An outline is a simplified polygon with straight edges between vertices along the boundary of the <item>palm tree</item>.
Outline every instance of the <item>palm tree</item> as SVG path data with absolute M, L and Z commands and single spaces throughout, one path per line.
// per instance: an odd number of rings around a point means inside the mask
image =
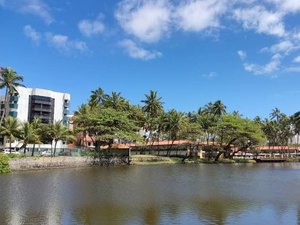
M 213 115 L 219 117 L 225 114 L 226 112 L 226 107 L 222 102 L 221 100 L 218 100 L 213 104 L 212 109 Z
M 97 88 L 96 90 L 92 91 L 92 93 L 90 97 L 89 104 L 90 107 L 93 108 L 97 106 L 98 106 L 102 105 L 106 97 L 106 95 L 103 89 L 101 88 Z
M 7 137 L 9 141 L 9 146 L 10 152 L 11 154 L 11 146 L 12 142 L 15 138 L 19 136 L 19 124 L 16 118 L 9 116 L 4 119 L 4 122 L 2 126 L 0 126 L 0 134 Z
M 144 112 L 150 116 L 150 117 L 155 118 L 162 114 L 163 110 L 163 102 L 161 102 L 161 100 L 162 98 L 157 96 L 157 92 L 152 90 L 151 90 L 149 95 L 145 94 L 146 99 L 141 101 L 141 102 L 145 104 L 142 108 Z
M 6 88 L 5 94 L 4 107 L 4 111 L 1 116 L 0 123 L 1 124 L 2 124 L 3 118 L 8 116 L 9 100 L 10 95 L 15 94 L 13 93 L 18 93 L 16 87 L 21 86 L 25 86 L 19 82 L 23 82 L 23 77 L 17 74 L 16 71 L 10 68 L 5 68 L 7 69 L 2 70 L 0 80 L 0 89 L 5 88 Z
M 74 138 L 74 136 L 71 131 L 62 124 L 62 121 L 58 121 L 53 124 L 50 125 L 50 130 L 52 138 L 54 142 L 54 149 L 53 156 L 55 156 L 56 152 L 57 142 L 61 140 L 62 141 L 73 140 Z
M 165 114 L 162 119 L 162 130 L 168 134 L 168 139 L 171 140 L 171 144 L 169 150 L 171 149 L 175 140 L 179 138 L 180 132 L 182 129 L 183 125 L 185 121 L 184 118 L 185 118 L 184 114 L 173 109 Z M 168 154 L 169 156 L 169 152 L 168 150 Z
M 40 138 L 41 134 L 41 119 L 39 117 L 35 117 L 31 123 L 31 125 L 35 134 L 36 134 L 37 139 L 35 141 L 34 139 L 33 145 L 32 152 L 31 156 L 34 156 L 35 144 L 40 144 L 41 142 Z
M 212 112 L 214 112 L 213 107 L 214 109 L 214 104 L 211 102 L 209 102 L 209 103 L 205 105 L 203 109 L 200 108 L 198 111 L 199 115 L 202 114 L 211 115 L 215 114 Z
M 31 143 L 35 144 L 39 142 L 39 136 L 37 134 L 35 129 L 34 128 L 33 124 L 28 123 L 30 122 L 25 122 L 24 124 L 23 122 L 21 129 L 20 128 L 20 133 L 19 137 L 22 141 L 23 139 L 23 144 L 20 148 L 20 149 L 24 148 L 24 154 L 26 153 L 26 149 L 27 145 Z
M 282 115 L 281 111 L 276 107 L 275 107 L 270 114 L 270 118 L 271 120 L 275 119 L 276 121 L 280 121 L 279 120 Z
M 162 98 L 157 96 L 157 92 L 152 90 L 151 90 L 149 95 L 145 94 L 146 99 L 141 101 L 144 105 L 142 108 L 142 109 L 146 115 L 146 119 L 147 123 L 146 130 L 148 130 L 150 131 L 149 136 L 150 139 L 153 139 L 153 132 L 158 129 L 159 123 L 159 118 L 163 113 L 163 102 L 161 102 L 161 100 Z
M 294 132 L 297 136 L 296 144 L 298 145 L 299 144 L 300 128 L 300 111 L 296 112 L 292 117 L 292 121 L 294 128 Z
M 104 106 L 108 108 L 109 107 L 114 109 L 118 111 L 125 111 L 129 110 L 129 105 L 128 101 L 124 98 L 122 97 L 120 92 L 112 92 L 111 95 L 107 95 L 105 100 L 104 102 Z

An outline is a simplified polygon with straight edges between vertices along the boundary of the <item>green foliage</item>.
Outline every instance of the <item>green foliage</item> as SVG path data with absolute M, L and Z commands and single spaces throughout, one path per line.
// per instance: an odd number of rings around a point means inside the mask
M 156 91 L 151 90 L 149 95 L 145 94 L 146 99 L 141 101 L 143 104 L 144 102 L 143 110 L 147 115 L 148 116 L 152 118 L 156 118 L 157 117 L 163 113 L 163 104 L 161 101 L 162 98 L 158 96 Z
M 246 118 L 242 118 L 238 115 L 226 114 L 220 118 L 220 120 L 217 125 L 216 131 L 217 141 L 220 147 L 218 153 L 215 158 L 216 161 L 218 161 L 220 156 L 223 154 L 224 158 L 232 158 L 237 152 L 242 151 L 247 151 L 247 150 L 265 142 L 265 138 L 260 126 L 258 123 Z
M 6 173 L 10 172 L 9 163 L 9 158 L 8 156 L 1 153 L 0 154 L 0 174 L 2 173 Z
M 259 124 L 256 123 L 249 119 L 229 114 L 223 116 L 217 126 L 217 134 L 218 138 L 217 138 L 219 145 L 224 146 L 233 145 L 237 147 L 242 147 L 251 145 L 252 146 L 258 145 L 265 142 L 264 135 Z
M 270 119 L 265 119 L 265 121 L 261 122 L 261 125 L 264 132 L 268 140 L 268 144 L 271 146 L 288 145 L 289 139 L 293 136 L 299 132 L 295 118 L 295 117 L 292 116 L 291 118 L 280 112 L 279 108 L 275 108 L 270 115 Z M 294 126 L 290 125 L 294 124 Z
M 229 159 L 224 159 L 226 158 L 219 160 L 218 163 L 228 164 L 232 164 L 235 163 L 235 160 Z
M 0 134 L 7 137 L 9 140 L 10 146 L 10 150 L 11 148 L 11 144 L 14 139 L 20 135 L 19 124 L 17 119 L 13 117 L 9 116 L 4 119 L 4 122 L 2 126 L 0 126 Z
M 131 141 L 140 140 L 141 138 L 137 133 L 138 129 L 133 120 L 130 119 L 128 112 L 124 111 L 118 111 L 113 108 L 109 108 L 97 107 L 92 109 L 88 107 L 83 107 L 84 110 L 77 113 L 74 118 L 74 123 L 76 126 L 77 132 L 81 131 L 88 134 L 98 148 L 101 145 L 110 145 L 113 139 L 122 139 Z
M 168 139 L 173 141 L 177 139 L 179 139 L 180 133 L 183 129 L 185 125 L 187 122 L 186 118 L 183 113 L 177 111 L 173 109 L 163 115 L 161 123 L 162 127 L 162 130 L 168 135 Z
M 0 123 L 2 126 L 3 119 L 8 115 L 9 109 L 9 96 L 15 94 L 13 93 L 17 93 L 16 87 L 20 86 L 24 86 L 24 85 L 20 83 L 23 82 L 23 77 L 17 74 L 17 72 L 11 68 L 5 68 L 0 70 L 0 89 L 6 88 L 5 89 L 4 108 L 4 112 L 1 116 Z

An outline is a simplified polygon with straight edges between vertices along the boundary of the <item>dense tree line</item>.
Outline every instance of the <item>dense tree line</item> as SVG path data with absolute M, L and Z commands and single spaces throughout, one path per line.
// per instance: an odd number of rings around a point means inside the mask
M 171 149 L 174 142 L 181 139 L 189 140 L 196 145 L 201 143 L 207 153 L 211 152 L 215 160 L 218 160 L 220 156 L 227 158 L 231 158 L 238 152 L 253 149 L 257 146 L 268 144 L 271 146 L 276 145 L 288 145 L 289 141 L 295 134 L 299 134 L 300 116 L 299 112 L 290 117 L 281 113 L 276 107 L 272 112 L 269 119 L 261 120 L 258 116 L 254 119 L 245 118 L 236 111 L 230 113 L 226 111 L 226 106 L 219 100 L 215 102 L 210 102 L 196 112 L 183 113 L 173 109 L 165 111 L 163 105 L 162 98 L 158 96 L 157 92 L 151 90 L 149 94 L 146 94 L 140 105 L 132 105 L 119 93 L 113 92 L 107 95 L 103 89 L 99 88 L 92 92 L 89 101 L 81 106 L 74 116 L 74 123 L 77 132 L 81 132 L 82 136 L 90 136 L 97 150 L 102 145 L 111 145 L 114 139 L 121 139 L 126 142 L 143 142 L 150 145 L 157 141 L 168 140 L 170 143 L 169 149 Z M 145 134 L 142 139 L 138 134 L 139 129 L 143 129 Z
M 141 101 L 141 105 L 133 105 L 118 92 L 107 93 L 101 88 L 91 91 L 91 95 L 86 103 L 81 105 L 74 115 L 73 119 L 74 127 L 74 134 L 82 138 L 89 136 L 98 152 L 103 145 L 111 147 L 115 139 L 126 143 L 130 142 L 152 144 L 157 141 L 169 140 L 171 149 L 175 140 L 189 140 L 196 145 L 201 143 L 205 151 L 212 154 L 216 161 L 222 156 L 226 158 L 232 158 L 238 151 L 246 151 L 259 145 L 280 146 L 288 145 L 291 138 L 300 132 L 300 111 L 290 116 L 283 114 L 277 107 L 272 111 L 269 118 L 263 119 L 257 117 L 253 119 L 245 118 L 236 111 L 228 113 L 222 101 L 211 102 L 194 112 L 180 112 L 174 109 L 165 111 L 162 99 L 156 91 L 150 91 Z M 8 115 L 9 96 L 17 92 L 16 87 L 22 86 L 23 77 L 17 74 L 13 69 L 5 68 L 0 68 L 0 88 L 5 88 L 4 107 L 4 112 L 1 116 L 0 134 L 8 139 L 10 143 L 17 138 L 23 142 L 22 148 L 26 149 L 27 145 L 54 142 L 54 155 L 58 140 L 74 139 L 73 133 L 63 126 L 61 122 L 57 121 L 53 124 L 43 124 L 37 119 L 30 122 L 21 123 Z M 142 129 L 145 135 L 139 134 Z

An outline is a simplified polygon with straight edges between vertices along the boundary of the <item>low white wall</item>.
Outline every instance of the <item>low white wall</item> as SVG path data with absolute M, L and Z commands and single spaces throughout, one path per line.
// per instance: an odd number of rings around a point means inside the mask
M 12 172 L 13 171 L 17 171 L 34 170 L 38 169 L 59 168 L 80 167 L 84 167 L 92 165 L 91 164 L 91 158 L 85 157 L 74 157 L 60 156 L 58 157 L 32 157 L 16 159 L 10 159 L 9 165 Z

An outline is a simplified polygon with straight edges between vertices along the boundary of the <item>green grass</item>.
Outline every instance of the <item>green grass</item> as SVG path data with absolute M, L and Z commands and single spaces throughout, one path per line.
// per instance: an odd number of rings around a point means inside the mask
M 149 155 L 135 155 L 137 156 L 132 156 L 131 159 L 136 158 L 140 158 L 145 160 L 141 161 L 136 161 L 132 160 L 131 163 L 131 165 L 151 165 L 168 164 L 177 164 L 182 163 L 182 159 L 181 158 L 171 157 L 160 157 Z M 164 160 L 161 160 L 162 159 Z
M 256 161 L 252 159 L 235 159 L 233 160 L 237 163 L 256 163 Z
M 287 162 L 300 162 L 300 157 L 296 157 L 298 158 L 289 158 L 288 157 Z

